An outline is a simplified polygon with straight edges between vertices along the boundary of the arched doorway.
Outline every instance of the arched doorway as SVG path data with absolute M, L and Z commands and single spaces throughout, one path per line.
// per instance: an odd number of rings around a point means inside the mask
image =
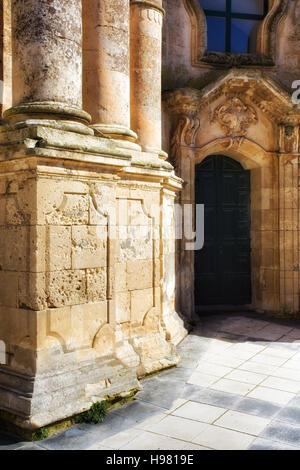
M 251 243 L 250 230 L 251 226 L 250 197 L 250 171 L 243 168 L 240 163 L 224 155 L 210 155 L 197 165 L 195 171 L 195 204 L 205 204 L 205 242 L 202 250 L 195 252 L 195 303 L 196 311 L 207 305 L 243 305 L 251 303 Z

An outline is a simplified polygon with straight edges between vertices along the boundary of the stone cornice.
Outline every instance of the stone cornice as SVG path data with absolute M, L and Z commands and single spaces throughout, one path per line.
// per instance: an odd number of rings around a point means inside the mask
M 255 71 L 248 71 L 242 72 L 237 69 L 233 69 L 224 76 L 212 82 L 201 89 L 202 90 L 187 88 L 164 92 L 164 100 L 170 114 L 196 116 L 200 108 L 209 105 L 215 101 L 221 96 L 234 96 L 243 97 L 246 101 L 251 102 L 270 117 L 274 122 L 296 123 L 300 123 L 300 107 L 292 104 L 292 96 L 269 76 L 263 73 Z

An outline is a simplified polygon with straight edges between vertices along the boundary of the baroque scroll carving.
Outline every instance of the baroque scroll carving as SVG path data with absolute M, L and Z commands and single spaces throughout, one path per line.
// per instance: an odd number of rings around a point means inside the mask
M 180 89 L 164 93 L 164 100 L 168 110 L 171 115 L 176 116 L 175 124 L 173 130 L 170 149 L 170 159 L 176 170 L 178 165 L 176 163 L 180 155 L 180 151 L 181 147 L 186 146 L 191 147 L 195 145 L 195 141 L 200 125 L 200 120 L 198 116 L 201 99 L 201 94 L 199 90 L 186 88 L 184 89 Z
M 234 137 L 237 136 L 245 136 L 247 133 L 249 127 L 254 124 L 258 121 L 257 113 L 253 107 L 243 102 L 239 97 L 233 97 L 228 99 L 223 103 L 218 106 L 214 111 L 212 117 L 212 121 L 218 122 L 221 127 L 226 135 Z
M 176 162 L 180 156 L 180 150 L 182 146 L 187 146 L 191 147 L 195 145 L 195 141 L 197 133 L 200 128 L 200 119 L 196 116 L 187 116 L 181 115 L 178 119 L 172 139 L 171 138 L 170 155 L 171 161 L 176 170 L 177 168 Z

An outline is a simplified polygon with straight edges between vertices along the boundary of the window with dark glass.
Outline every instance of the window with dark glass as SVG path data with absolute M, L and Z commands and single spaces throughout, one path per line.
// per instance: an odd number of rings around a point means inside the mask
M 200 4 L 204 10 L 207 18 L 207 49 L 210 51 L 221 52 L 244 53 L 256 53 L 256 42 L 259 25 L 266 15 L 268 11 L 268 0 L 200 0 Z

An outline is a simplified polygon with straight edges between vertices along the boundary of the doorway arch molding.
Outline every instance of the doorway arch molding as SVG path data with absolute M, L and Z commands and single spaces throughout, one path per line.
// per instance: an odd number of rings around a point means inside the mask
M 299 229 L 299 175 L 300 139 L 299 135 L 300 117 L 297 112 L 291 112 L 292 106 L 285 92 L 267 82 L 248 83 L 246 88 L 242 77 L 237 78 L 229 74 L 228 81 L 223 78 L 218 84 L 212 84 L 205 90 L 197 90 L 187 89 L 170 91 L 164 96 L 173 127 L 170 137 L 170 159 L 175 167 L 176 172 L 185 182 L 180 198 L 181 204 L 195 204 L 195 165 L 202 161 L 209 155 L 221 154 L 240 162 L 243 167 L 251 171 L 251 207 L 252 289 L 253 293 L 252 304 L 254 309 L 287 313 L 299 313 L 299 262 L 298 255 L 300 234 Z M 193 318 L 195 313 L 194 296 L 194 252 L 184 250 L 187 240 L 183 239 L 177 243 L 177 308 L 189 318 Z M 214 110 L 222 103 L 235 96 L 237 88 L 246 104 L 251 103 L 258 116 L 258 120 L 243 131 L 236 127 L 229 132 L 212 120 Z M 260 90 L 259 96 L 264 96 L 264 102 L 257 102 L 253 90 Z M 264 135 L 265 130 L 264 121 L 269 123 L 268 134 Z M 244 85 L 245 93 L 241 95 L 241 90 Z
M 244 137 L 236 138 L 230 138 L 225 137 L 221 138 L 217 138 L 208 143 L 201 148 L 195 147 L 194 154 L 195 164 L 201 163 L 207 156 L 212 155 L 223 154 L 239 162 L 244 169 L 251 170 L 255 168 L 266 167 L 270 166 L 273 160 L 277 155 L 276 153 L 267 151 L 259 144 L 251 140 Z
M 252 304 L 254 308 L 272 311 L 278 311 L 280 307 L 279 290 L 279 238 L 278 215 L 278 176 L 277 172 L 278 158 L 276 153 L 267 152 L 257 144 L 243 138 L 242 142 L 234 143 L 228 149 L 228 138 L 218 138 L 201 148 L 182 148 L 176 166 L 180 176 L 185 180 L 185 186 L 181 196 L 181 203 L 195 205 L 195 171 L 196 165 L 202 162 L 210 155 L 222 155 L 227 156 L 237 161 L 246 169 L 251 170 L 251 262 Z M 177 246 L 177 269 L 180 273 L 177 295 L 181 310 L 190 318 L 194 316 L 196 306 L 189 300 L 193 297 L 194 287 L 194 270 L 195 252 L 185 250 L 186 240 L 180 240 Z

